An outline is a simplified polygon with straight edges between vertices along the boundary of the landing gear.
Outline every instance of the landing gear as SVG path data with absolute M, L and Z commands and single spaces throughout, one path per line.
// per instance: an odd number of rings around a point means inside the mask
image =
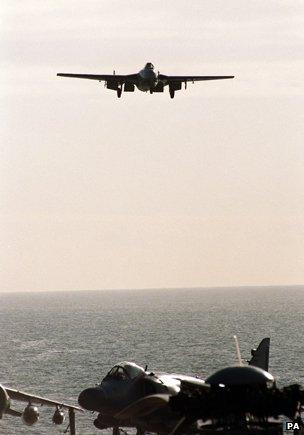
M 171 99 L 173 99 L 175 94 L 175 90 L 171 88 L 169 88 L 169 91 Z
M 120 87 L 118 88 L 117 89 L 117 94 L 118 98 L 121 98 L 122 90 L 122 88 Z
M 75 416 L 75 412 L 73 408 L 70 408 L 69 411 L 69 422 L 70 434 L 72 435 L 76 435 L 76 429 Z
M 119 427 L 113 427 L 112 435 L 120 435 L 120 432 Z
M 150 88 L 150 94 L 153 94 L 153 90 L 154 89 Z
M 145 435 L 145 430 L 144 430 L 141 428 L 137 427 L 136 430 L 136 435 Z

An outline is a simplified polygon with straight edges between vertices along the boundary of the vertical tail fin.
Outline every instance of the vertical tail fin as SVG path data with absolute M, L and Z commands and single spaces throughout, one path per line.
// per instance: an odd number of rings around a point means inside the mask
M 252 365 L 260 368 L 264 370 L 268 371 L 269 367 L 269 354 L 270 342 L 270 338 L 264 338 L 260 343 L 257 349 L 252 349 L 251 352 L 252 357 L 249 362 L 249 365 Z

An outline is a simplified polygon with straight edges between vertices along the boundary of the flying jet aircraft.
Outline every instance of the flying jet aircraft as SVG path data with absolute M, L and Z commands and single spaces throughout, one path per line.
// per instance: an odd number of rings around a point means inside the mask
M 123 362 L 114 366 L 98 386 L 86 389 L 80 393 L 78 400 L 79 405 L 86 410 L 98 412 L 98 415 L 94 422 L 95 427 L 100 429 L 113 428 L 113 435 L 120 434 L 119 427 L 131 427 L 137 429 L 137 434 L 143 435 L 147 431 L 159 434 L 169 434 L 182 418 L 181 414 L 171 409 L 169 405 L 169 398 L 175 396 L 179 393 L 192 393 L 206 389 L 204 380 L 199 378 L 180 374 L 172 374 L 148 371 L 132 362 Z M 257 362 L 264 369 L 268 368 L 269 339 L 264 339 L 256 350 L 251 351 L 254 356 L 249 362 L 250 366 Z
M 63 411 L 63 409 L 67 409 L 69 416 L 69 427 L 71 435 L 76 435 L 75 422 L 75 410 L 79 411 L 83 411 L 83 410 L 75 406 L 34 395 L 6 387 L 0 384 L 0 419 L 2 419 L 4 414 L 11 415 L 17 417 L 21 417 L 23 421 L 26 425 L 31 426 L 39 420 L 39 411 L 37 405 L 44 405 L 54 407 L 55 409 L 52 420 L 54 424 L 59 425 L 63 423 L 65 418 Z M 25 409 L 21 412 L 11 408 L 11 400 L 18 401 L 27 402 Z
M 149 91 L 151 94 L 164 91 L 164 87 L 168 85 L 169 89 L 170 97 L 174 99 L 175 91 L 182 89 L 182 83 L 184 83 L 186 88 L 188 82 L 203 81 L 207 80 L 230 79 L 235 77 L 233 76 L 197 76 L 193 75 L 183 76 L 170 76 L 154 72 L 154 67 L 152 63 L 148 62 L 143 69 L 138 72 L 138 73 L 126 75 L 116 75 L 114 70 L 113 74 L 85 74 L 63 73 L 58 73 L 57 76 L 77 78 L 88 79 L 100 81 L 105 81 L 105 87 L 112 90 L 116 90 L 118 98 L 120 98 L 123 90 L 126 92 L 134 92 L 136 86 L 141 91 L 145 92 Z

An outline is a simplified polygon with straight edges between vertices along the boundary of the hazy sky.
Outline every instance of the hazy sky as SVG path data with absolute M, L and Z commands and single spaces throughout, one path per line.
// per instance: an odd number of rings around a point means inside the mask
M 86 1 L 8 0 L 1 5 L 1 119 L 0 192 L 1 232 L 0 263 L 2 291 L 245 285 L 304 284 L 304 50 L 304 0 L 257 0 L 141 1 Z M 235 74 L 234 80 L 197 83 L 180 92 L 171 100 L 168 93 L 151 95 L 140 92 L 125 94 L 118 100 L 115 93 L 97 82 L 56 77 L 56 72 L 95 73 L 135 73 L 149 60 L 164 74 Z

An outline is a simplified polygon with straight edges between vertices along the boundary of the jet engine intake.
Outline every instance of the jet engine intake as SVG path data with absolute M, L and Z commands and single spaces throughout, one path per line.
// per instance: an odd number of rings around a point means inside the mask
M 22 414 L 22 419 L 25 424 L 29 426 L 30 426 L 36 423 L 39 419 L 39 412 L 37 407 L 30 404 L 28 405 L 27 405 Z
M 162 82 L 158 82 L 154 88 L 153 87 L 153 92 L 164 92 L 164 86 Z
M 116 90 L 118 89 L 118 85 L 117 81 L 113 81 L 115 80 L 111 81 L 107 81 L 106 86 L 107 88 L 112 90 Z
M 10 407 L 10 399 L 8 394 L 5 389 L 5 388 L 0 385 L 0 419 L 1 419 L 3 415 Z
M 181 90 L 182 88 L 182 83 L 180 82 L 173 82 L 169 83 L 169 89 L 171 90 L 178 91 L 176 90 Z
M 135 85 L 132 83 L 125 83 L 124 87 L 124 91 L 127 92 L 134 92 L 135 88 Z

